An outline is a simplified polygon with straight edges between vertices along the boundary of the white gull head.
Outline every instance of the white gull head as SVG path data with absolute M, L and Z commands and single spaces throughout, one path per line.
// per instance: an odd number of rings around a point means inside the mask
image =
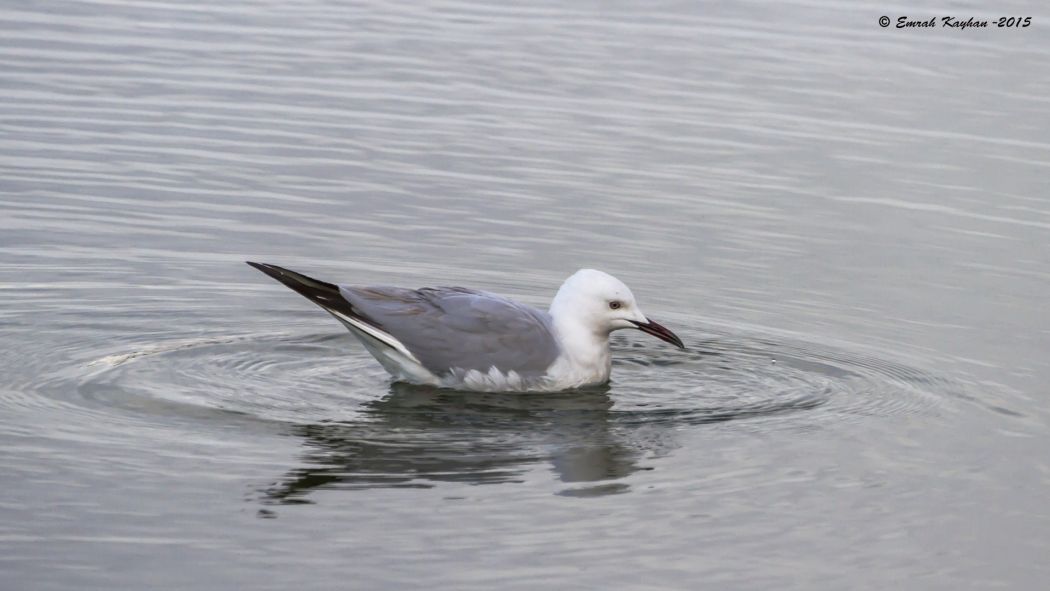
M 581 269 L 565 280 L 553 300 L 549 310 L 562 354 L 548 372 L 548 377 L 562 384 L 578 384 L 600 383 L 607 380 L 611 371 L 611 358 L 609 348 L 609 337 L 612 331 L 627 328 L 636 328 L 682 348 L 682 341 L 669 330 L 646 317 L 640 310 L 631 291 L 623 282 L 604 272 L 592 269 Z

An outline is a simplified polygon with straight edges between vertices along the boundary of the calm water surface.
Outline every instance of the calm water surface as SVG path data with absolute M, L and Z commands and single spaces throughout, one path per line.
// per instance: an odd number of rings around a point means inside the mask
M 1005 2 L 992 13 L 979 2 L 886 7 L 845 2 L 733 3 L 496 3 L 63 1 L 0 6 L 0 554 L 4 589 L 588 589 L 1041 588 L 1050 576 L 1050 195 L 1050 11 L 1041 3 Z M 606 387 L 548 396 L 458 393 L 394 384 L 344 329 L 309 303 L 241 263 L 245 258 L 276 263 L 334 281 L 407 285 L 463 284 L 545 305 L 563 278 L 583 265 L 609 270 L 631 285 L 645 310 L 684 337 L 685 353 L 638 333 L 616 335 L 614 380 Z M 878 16 L 1001 16 L 1032 15 L 1030 29 L 900 30 L 879 28 Z

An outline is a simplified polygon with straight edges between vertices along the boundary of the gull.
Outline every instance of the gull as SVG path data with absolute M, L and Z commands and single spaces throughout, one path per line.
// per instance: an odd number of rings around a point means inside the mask
M 338 319 L 397 381 L 475 391 L 559 391 L 606 383 L 611 374 L 610 332 L 633 327 L 683 349 L 683 343 L 673 332 L 642 314 L 628 286 L 605 272 L 583 268 L 565 280 L 553 299 L 548 312 L 491 293 L 460 287 L 440 287 L 413 289 L 383 286 L 357 287 L 327 283 L 278 266 L 247 261 L 247 263 L 310 300 Z

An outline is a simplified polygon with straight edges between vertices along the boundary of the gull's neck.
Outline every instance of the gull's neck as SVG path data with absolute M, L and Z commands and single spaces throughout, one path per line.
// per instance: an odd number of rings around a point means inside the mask
M 550 308 L 553 326 L 561 348 L 561 356 L 552 369 L 552 377 L 565 382 L 566 388 L 589 384 L 602 383 L 608 380 L 611 370 L 611 361 L 608 332 L 596 329 L 585 322 L 569 302 L 556 297 Z

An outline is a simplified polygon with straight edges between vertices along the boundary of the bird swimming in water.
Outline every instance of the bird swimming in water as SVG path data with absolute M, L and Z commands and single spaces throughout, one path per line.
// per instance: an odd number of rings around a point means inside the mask
M 605 383 L 611 374 L 610 332 L 628 327 L 640 330 L 683 349 L 685 345 L 673 332 L 642 314 L 628 286 L 609 274 L 594 269 L 581 269 L 564 281 L 546 312 L 495 294 L 461 287 L 444 287 L 413 289 L 382 286 L 360 287 L 330 284 L 272 264 L 247 263 L 317 304 L 343 323 L 395 379 L 414 383 L 477 391 L 557 391 Z

